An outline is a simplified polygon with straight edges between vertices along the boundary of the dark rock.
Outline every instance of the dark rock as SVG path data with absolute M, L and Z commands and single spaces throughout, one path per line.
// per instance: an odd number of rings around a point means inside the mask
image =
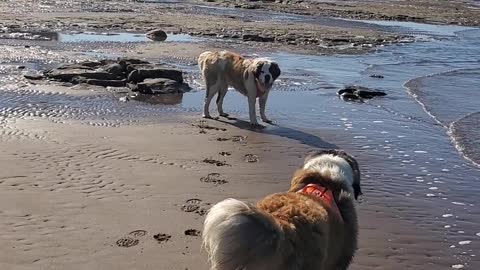
M 386 93 L 381 91 L 373 91 L 370 89 L 365 87 L 359 86 L 348 86 L 339 90 L 337 93 L 342 99 L 347 100 L 356 100 L 361 101 L 364 99 L 370 99 L 374 97 L 382 96 L 386 96 Z
M 100 71 L 80 69 L 56 69 L 46 72 L 45 76 L 51 79 L 57 80 L 65 82 L 71 82 L 73 78 L 78 77 L 82 77 L 87 79 L 110 80 L 115 80 L 119 79 L 118 76 L 109 73 L 104 71 Z
M 129 83 L 130 82 L 136 83 L 144 81 L 145 79 L 156 78 L 164 78 L 173 80 L 183 84 L 183 74 L 181 70 L 176 69 L 162 66 L 158 66 L 152 65 L 153 66 L 148 66 L 137 68 L 130 72 L 127 79 Z
M 148 62 L 143 60 L 132 58 L 119 58 L 118 61 L 120 63 L 124 62 L 127 65 L 133 65 L 148 64 L 152 64 Z
M 112 87 L 122 87 L 126 86 L 126 81 L 125 79 L 121 80 L 108 80 L 94 79 L 90 79 L 82 77 L 74 77 L 71 81 L 72 83 L 77 84 L 84 83 L 92 85 L 107 87 L 109 86 Z
M 115 63 L 109 65 L 104 68 L 105 71 L 116 76 L 125 76 L 126 68 L 126 66 L 123 66 L 119 63 Z
M 200 35 L 204 36 L 211 37 L 217 37 L 217 33 L 211 32 L 204 32 Z
M 112 59 L 104 59 L 99 61 L 100 65 L 98 66 L 105 66 L 113 64 L 120 62 L 120 60 L 117 61 Z
M 276 40 L 274 39 L 276 38 L 272 37 L 266 36 L 268 37 L 263 37 L 263 42 L 273 42 Z
M 325 38 L 324 40 L 328 42 L 335 43 L 350 43 L 351 41 L 350 39 L 346 38 Z
M 126 65 L 125 70 L 126 68 L 126 73 L 129 74 L 134 70 L 138 69 L 139 70 L 149 69 L 162 68 L 166 68 L 171 67 L 163 64 L 139 63 L 141 64 L 132 64 L 128 62 L 125 62 Z
M 22 70 L 26 68 L 25 66 L 19 66 L 16 68 Z
M 128 86 L 132 91 L 151 96 L 161 94 L 174 94 L 183 93 L 190 90 L 189 85 L 183 82 L 183 72 L 175 68 L 166 65 L 152 64 L 142 60 L 125 58 L 116 60 L 87 61 L 74 64 L 69 64 L 44 72 L 44 76 L 24 75 L 28 79 L 41 79 L 44 77 L 51 80 L 55 80 L 75 84 L 86 84 L 107 87 L 123 87 Z
M 275 38 L 273 37 L 266 37 L 255 34 L 244 34 L 242 37 L 243 40 L 246 41 L 266 42 L 274 42 L 275 40 Z
M 129 83 L 129 87 L 135 92 L 138 92 L 144 94 L 156 95 L 159 94 L 165 94 L 182 93 L 188 91 L 189 89 L 187 85 L 183 83 L 173 80 L 166 78 L 158 78 L 156 79 L 146 79 L 142 82 L 133 85 Z
M 105 64 L 105 63 L 100 62 L 96 61 L 84 61 L 84 62 L 72 64 L 68 64 L 61 66 L 57 68 L 58 70 L 67 69 L 85 69 L 92 70 L 101 66 Z
M 26 74 L 25 73 L 24 78 L 31 80 L 40 80 L 44 79 L 44 76 L 40 74 Z
M 166 32 L 160 29 L 154 29 L 156 30 L 149 31 L 146 35 L 146 37 L 152 40 L 157 41 L 164 41 L 167 39 L 167 35 Z
M 373 74 L 369 76 L 373 78 L 383 79 L 385 77 L 383 75 Z
M 386 93 L 381 91 L 366 91 L 360 90 L 355 93 L 362 98 L 366 99 L 370 99 L 374 97 L 382 96 L 386 96 Z

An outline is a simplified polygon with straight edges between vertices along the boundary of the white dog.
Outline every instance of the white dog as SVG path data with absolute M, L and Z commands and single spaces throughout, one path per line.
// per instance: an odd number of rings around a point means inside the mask
M 208 51 L 201 54 L 198 59 L 199 67 L 206 86 L 206 93 L 203 116 L 206 118 L 211 118 L 209 111 L 210 101 L 218 92 L 217 105 L 220 116 L 228 117 L 228 114 L 223 111 L 223 100 L 230 86 L 248 98 L 250 123 L 254 126 L 260 126 L 257 121 L 255 106 L 257 97 L 259 100 L 261 121 L 268 123 L 273 123 L 265 116 L 265 107 L 269 92 L 275 80 L 279 77 L 281 72 L 277 63 L 266 59 L 247 59 L 235 53 L 226 51 L 218 52 L 212 52 Z

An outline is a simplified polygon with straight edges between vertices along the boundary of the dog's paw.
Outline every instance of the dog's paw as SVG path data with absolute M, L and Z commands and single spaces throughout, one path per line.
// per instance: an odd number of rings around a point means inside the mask
M 257 129 L 261 129 L 265 128 L 265 126 L 258 123 L 252 123 L 250 124 L 252 128 Z
M 262 121 L 269 124 L 274 125 L 276 124 L 276 121 L 271 120 L 267 119 L 263 119 Z
M 203 115 L 203 118 L 208 119 L 218 120 L 220 118 L 216 117 L 213 117 L 210 115 L 207 116 Z

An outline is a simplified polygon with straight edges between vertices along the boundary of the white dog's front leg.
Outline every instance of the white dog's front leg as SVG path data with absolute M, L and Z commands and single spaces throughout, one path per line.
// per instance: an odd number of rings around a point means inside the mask
M 259 98 L 260 115 L 263 122 L 268 123 L 272 123 L 274 122 L 270 120 L 266 117 L 265 112 L 266 103 L 268 98 L 268 90 L 264 95 Z
M 250 124 L 254 126 L 260 126 L 257 120 L 256 111 L 256 97 L 251 95 L 249 96 L 248 97 L 249 115 L 250 120 Z

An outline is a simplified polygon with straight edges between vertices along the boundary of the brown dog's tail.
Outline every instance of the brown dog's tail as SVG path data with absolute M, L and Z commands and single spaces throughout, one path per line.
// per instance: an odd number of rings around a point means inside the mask
M 275 269 L 275 265 L 283 259 L 278 257 L 280 242 L 284 237 L 283 232 L 271 216 L 257 209 L 256 207 L 235 199 L 226 199 L 213 206 L 209 212 L 204 223 L 204 227 L 202 237 L 203 241 L 203 245 L 207 252 L 212 266 L 211 270 L 230 270 L 253 269 Z

